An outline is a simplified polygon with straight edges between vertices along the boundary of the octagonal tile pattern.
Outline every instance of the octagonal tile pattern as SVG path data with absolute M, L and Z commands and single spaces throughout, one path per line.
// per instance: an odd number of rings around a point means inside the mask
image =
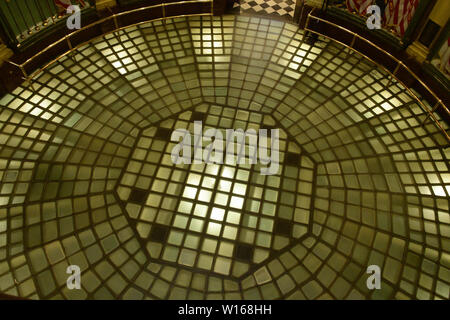
M 281 130 L 278 140 L 279 148 L 270 148 L 271 142 L 267 141 L 268 151 L 278 153 L 278 158 L 274 164 L 275 174 L 261 175 L 260 166 L 267 167 L 260 162 L 258 145 L 251 145 L 251 129 L 255 130 L 253 137 L 259 139 L 272 138 L 269 131 L 264 131 L 264 136 L 257 135 L 260 129 L 270 130 L 278 126 L 271 116 L 260 113 L 215 105 L 202 104 L 186 112 L 143 130 L 137 141 L 133 154 L 117 189 L 118 196 L 124 203 L 125 210 L 151 257 L 161 262 L 172 263 L 236 278 L 241 278 L 252 270 L 256 270 L 271 256 L 308 232 L 315 167 L 311 159 L 301 151 L 294 139 Z M 185 129 L 189 132 L 190 158 L 201 159 L 196 163 L 174 165 L 171 155 L 177 143 L 171 140 L 171 133 L 177 129 Z M 202 138 L 207 129 L 218 129 L 224 139 L 214 143 L 221 143 L 224 153 L 217 153 L 220 158 L 213 161 L 214 154 L 209 151 L 211 141 Z M 242 129 L 246 137 L 244 144 L 237 139 L 226 141 L 227 134 L 225 129 Z M 202 132 L 195 136 L 194 121 L 200 121 Z M 193 141 L 202 141 L 196 150 Z M 254 156 L 257 161 L 252 165 L 249 158 Z M 238 156 L 246 160 L 238 164 Z
M 427 115 L 402 86 L 369 61 L 335 43 L 320 38 L 313 46 L 303 42 L 303 32 L 292 24 L 260 18 L 228 15 L 220 17 L 195 17 L 145 23 L 96 39 L 48 67 L 30 86 L 26 83 L 0 99 L 0 292 L 32 299 L 417 299 L 449 299 L 450 267 L 450 225 L 449 204 L 450 182 L 448 141 L 432 122 L 421 124 Z M 197 165 L 176 166 L 168 162 L 167 152 L 172 147 L 167 138 L 177 125 L 188 127 L 196 120 L 203 120 L 208 126 L 220 128 L 278 127 L 282 138 L 279 175 L 260 177 L 255 166 Z M 382 269 L 381 290 L 368 290 L 366 266 L 376 264 Z M 82 271 L 81 290 L 68 290 L 66 268 L 77 264 Z

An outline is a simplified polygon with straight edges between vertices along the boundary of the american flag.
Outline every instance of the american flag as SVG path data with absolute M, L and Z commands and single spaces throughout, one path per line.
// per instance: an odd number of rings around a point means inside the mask
M 419 0 L 389 0 L 385 12 L 385 18 L 386 26 L 391 27 L 395 29 L 396 33 L 402 36 L 405 32 L 411 20 L 418 5 Z
M 59 8 L 57 9 L 66 10 L 67 10 L 68 7 L 72 5 L 72 1 L 70 0 L 54 0 L 55 5 Z M 75 1 L 77 5 L 80 5 L 80 7 L 85 7 L 86 5 L 85 1 L 83 0 L 78 0 L 76 1 Z
M 346 5 L 349 11 L 355 11 L 359 14 L 362 15 L 366 15 L 367 8 L 371 5 L 374 4 L 375 0 L 346 0 Z
M 450 75 L 450 36 L 444 43 L 440 49 L 438 53 L 440 58 L 440 68 L 445 74 Z

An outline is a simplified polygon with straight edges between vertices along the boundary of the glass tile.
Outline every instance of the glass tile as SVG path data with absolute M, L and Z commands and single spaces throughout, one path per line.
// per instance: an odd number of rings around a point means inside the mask
M 74 50 L 75 60 L 65 56 L 54 62 L 33 81 L 33 91 L 26 82 L 0 98 L 0 292 L 32 299 L 215 299 L 449 299 L 449 208 L 450 182 L 448 141 L 431 120 L 422 125 L 427 113 L 404 86 L 358 53 L 349 54 L 342 45 L 321 37 L 313 44 L 296 25 L 281 20 L 245 15 L 184 17 L 148 22 L 102 36 Z M 228 129 L 266 129 L 269 143 L 274 140 L 272 129 L 279 129 L 278 171 L 271 175 L 260 174 L 266 163 L 249 163 L 249 156 L 261 151 L 245 142 L 245 163 L 235 163 L 238 154 L 230 154 L 226 163 L 172 163 L 171 153 L 178 144 L 170 139 L 175 129 L 193 130 L 194 121 L 202 121 L 203 131 L 212 128 L 224 133 Z M 382 290 L 371 291 L 366 288 L 366 267 L 372 263 L 382 267 Z M 65 289 L 68 265 L 79 265 L 84 280 L 80 293 Z M 434 104 L 421 97 L 423 103 L 431 109 Z M 203 141 L 198 152 L 210 144 Z

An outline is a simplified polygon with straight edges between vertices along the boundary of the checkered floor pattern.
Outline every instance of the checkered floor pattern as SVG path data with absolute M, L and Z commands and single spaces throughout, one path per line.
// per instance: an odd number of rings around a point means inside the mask
M 244 12 L 275 15 L 285 17 L 292 18 L 294 14 L 295 6 L 295 1 L 291 0 L 240 0 L 234 4 L 234 8 L 240 8 L 240 12 Z

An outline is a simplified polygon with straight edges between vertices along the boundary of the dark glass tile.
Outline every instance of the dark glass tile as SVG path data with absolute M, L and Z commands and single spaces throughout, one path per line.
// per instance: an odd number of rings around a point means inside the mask
M 296 167 L 300 166 L 300 161 L 301 159 L 299 154 L 288 152 L 285 156 L 285 162 L 284 160 L 285 165 L 289 165 L 296 166 Z
M 205 121 L 207 116 L 207 114 L 206 113 L 194 111 L 191 118 L 191 121 Z
M 149 240 L 152 241 L 157 242 L 164 243 L 166 242 L 169 231 L 169 227 L 167 226 L 162 225 L 158 224 L 153 224 L 151 228 L 151 231 L 149 236 Z
M 274 232 L 279 235 L 287 236 L 291 236 L 292 232 L 292 222 L 288 220 L 282 219 L 276 219 L 275 221 Z
M 171 134 L 171 130 L 170 130 L 166 128 L 158 128 L 155 135 L 155 138 L 163 140 L 170 140 Z
M 139 189 L 133 188 L 130 194 L 129 199 L 130 202 L 141 205 L 144 205 L 147 199 L 149 193 L 148 191 Z
M 247 244 L 239 243 L 238 243 L 235 248 L 235 250 L 234 255 L 236 259 L 239 259 L 244 261 L 251 262 L 253 258 L 253 255 L 254 251 L 253 247 Z

